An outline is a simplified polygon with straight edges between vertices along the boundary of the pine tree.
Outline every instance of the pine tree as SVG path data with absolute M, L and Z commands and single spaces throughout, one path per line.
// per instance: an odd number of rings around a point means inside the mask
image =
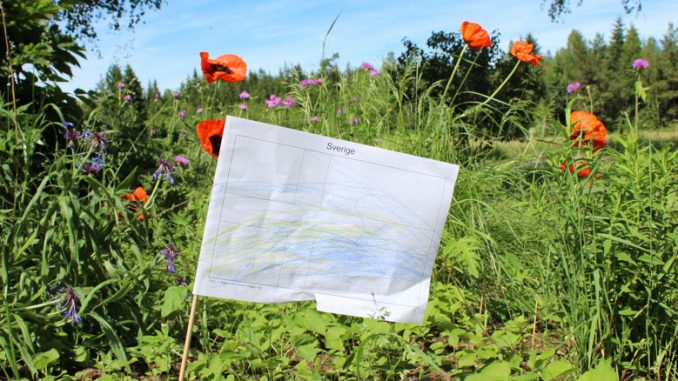
M 678 119 L 678 30 L 674 27 L 673 23 L 670 23 L 668 29 L 661 42 L 662 48 L 662 52 L 658 60 L 657 65 L 658 75 L 659 79 L 656 84 L 660 104 L 659 109 L 665 120 L 674 120 Z

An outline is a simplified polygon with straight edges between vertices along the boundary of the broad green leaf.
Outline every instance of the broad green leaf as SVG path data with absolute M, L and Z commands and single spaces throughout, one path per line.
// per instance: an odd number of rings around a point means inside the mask
M 465 379 L 465 381 L 502 381 L 509 380 L 510 378 L 511 369 L 510 364 L 504 361 L 494 361 L 481 369 L 479 373 L 472 374 Z
M 184 286 L 172 286 L 167 289 L 164 296 L 163 300 L 163 304 L 161 310 L 161 316 L 166 317 L 175 312 L 180 310 L 184 307 L 186 300 L 187 288 Z
M 606 359 L 602 359 L 595 368 L 588 371 L 578 378 L 577 381 L 617 381 L 618 377 L 617 373 L 611 366 Z
M 548 364 L 545 368 L 542 375 L 544 381 L 549 381 L 553 380 L 558 377 L 562 376 L 574 370 L 574 368 L 568 361 L 564 360 L 558 360 Z
M 43 352 L 38 353 L 33 356 L 33 363 L 36 369 L 45 369 L 45 368 L 59 359 L 59 352 L 55 349 L 50 349 L 49 351 Z

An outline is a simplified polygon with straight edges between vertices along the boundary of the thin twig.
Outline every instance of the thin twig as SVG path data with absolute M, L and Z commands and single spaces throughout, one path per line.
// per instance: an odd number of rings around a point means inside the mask
M 532 347 L 536 346 L 535 345 L 536 332 L 537 324 L 538 304 L 537 300 L 535 303 L 535 308 L 533 324 L 532 341 Z

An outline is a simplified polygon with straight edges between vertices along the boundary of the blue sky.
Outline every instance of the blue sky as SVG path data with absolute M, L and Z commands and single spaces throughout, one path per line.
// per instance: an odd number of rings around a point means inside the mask
M 111 63 L 130 64 L 143 84 L 155 78 L 161 88 L 174 89 L 199 66 L 199 51 L 207 51 L 212 56 L 230 53 L 242 56 L 251 70 L 260 68 L 273 73 L 285 65 L 301 64 L 305 70 L 318 69 L 325 34 L 337 14 L 342 13 L 327 41 L 326 54 L 339 53 L 342 67 L 349 63 L 354 66 L 367 62 L 378 64 L 391 51 L 399 54 L 402 50 L 402 39 L 407 38 L 422 46 L 433 30 L 457 31 L 462 21 L 478 22 L 488 31 L 497 30 L 501 33 L 500 47 L 505 51 L 510 41 L 532 32 L 544 51 L 554 52 L 565 45 L 571 29 L 577 29 L 588 39 L 592 39 L 597 31 L 609 37 L 614 20 L 620 15 L 626 25 L 635 24 L 643 39 L 652 36 L 659 39 L 667 31 L 669 21 L 678 21 L 678 0 L 644 0 L 641 14 L 625 15 L 620 0 L 585 0 L 580 7 L 573 6 L 572 12 L 556 23 L 551 22 L 541 0 L 521 1 L 495 0 L 486 1 L 380 0 L 317 0 L 313 1 L 269 0 L 250 1 L 242 0 L 168 0 L 161 10 L 149 12 L 133 32 L 127 31 L 114 32 L 108 29 L 105 22 L 99 25 L 98 53 L 89 50 L 87 60 L 74 70 L 73 80 L 61 86 L 69 92 L 76 88 L 91 89 L 101 79 Z

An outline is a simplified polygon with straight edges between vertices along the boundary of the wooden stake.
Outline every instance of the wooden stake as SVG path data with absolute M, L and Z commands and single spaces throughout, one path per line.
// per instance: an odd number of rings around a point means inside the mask
M 535 302 L 535 308 L 533 325 L 532 342 L 532 347 L 534 347 L 535 343 L 536 332 L 537 324 L 538 304 L 538 302 Z
M 194 321 L 198 298 L 198 294 L 193 294 L 192 302 L 191 306 L 189 320 L 186 335 L 184 348 L 180 367 L 180 371 L 178 380 L 183 381 L 187 363 L 189 350 L 191 341 L 191 337 Z

